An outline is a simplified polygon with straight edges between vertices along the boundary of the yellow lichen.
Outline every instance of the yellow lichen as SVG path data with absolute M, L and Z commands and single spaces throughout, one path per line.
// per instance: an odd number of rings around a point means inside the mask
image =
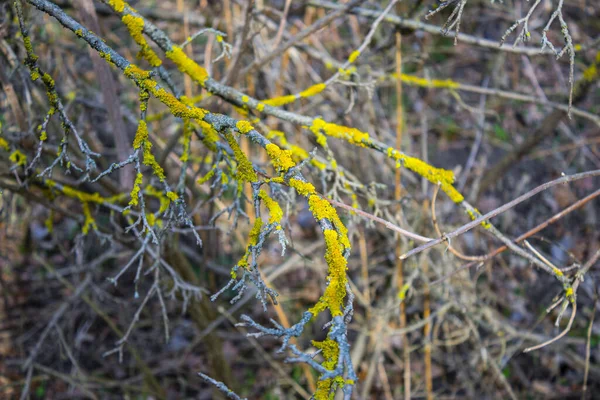
M 119 12 L 119 13 L 124 11 L 124 8 L 126 4 L 123 0 L 109 0 L 109 4 L 115 11 Z
M 325 239 L 326 247 L 325 257 L 328 267 L 328 282 L 326 290 L 316 305 L 309 310 L 315 316 L 325 309 L 329 309 L 333 317 L 343 315 L 343 302 L 346 295 L 346 291 L 347 275 L 346 277 L 347 262 L 342 253 L 343 247 L 338 238 L 338 231 L 327 229 L 323 231 Z
M 239 261 L 236 265 L 242 268 L 247 268 L 248 264 L 248 259 L 251 254 L 252 247 L 256 245 L 258 242 L 262 226 L 262 220 L 259 216 L 255 221 L 251 230 L 249 234 L 248 242 L 245 253 Z M 231 272 L 231 276 L 234 280 L 236 278 L 236 274 L 233 269 Z
M 144 165 L 150 166 L 152 169 L 155 176 L 159 178 L 160 182 L 164 181 L 166 177 L 163 168 L 159 165 L 151 151 L 152 144 L 149 140 L 145 140 L 143 148 L 143 161 Z
M 151 227 L 155 225 L 156 223 L 156 215 L 152 213 L 148 213 L 146 216 L 146 219 L 148 223 Z
M 256 107 L 256 109 L 260 112 L 262 112 L 264 110 L 265 104 L 263 103 L 258 103 Z
M 83 234 L 86 235 L 89 233 L 89 229 L 92 228 L 95 230 L 97 229 L 97 226 L 95 221 L 90 212 L 88 202 L 83 202 L 83 213 L 85 218 L 84 223 L 82 229 Z
M 44 224 L 49 233 L 52 233 L 53 231 L 54 212 L 53 210 L 50 210 L 49 214 L 45 221 L 44 220 Z
M 314 85 L 299 93 L 299 96 L 304 98 L 313 96 L 318 94 L 322 92 L 326 87 L 325 83 L 320 83 Z
M 254 182 L 258 180 L 258 178 L 251 163 L 241 149 L 232 134 L 226 134 L 225 136 L 228 143 L 232 149 L 236 160 L 238 165 L 236 175 L 237 179 L 241 181 Z
M 9 159 L 10 161 L 19 166 L 24 166 L 27 162 L 27 156 L 19 150 L 15 150 L 10 154 Z
M 598 64 L 600 64 L 600 52 L 599 50 L 596 54 L 595 60 L 589 67 L 584 70 L 583 75 L 583 79 L 589 82 L 590 82 L 594 80 L 598 77 Z
M 368 133 L 359 130 L 355 128 L 348 127 L 327 122 L 319 118 L 313 120 L 310 130 L 316 135 L 321 132 L 323 132 L 328 136 L 348 141 L 350 143 L 358 146 L 365 147 L 372 143 Z
M 574 291 L 572 287 L 568 287 L 566 290 L 566 297 L 571 304 L 572 304 L 575 302 L 575 298 Z
M 58 96 L 55 90 L 55 83 L 51 76 L 49 74 L 45 73 L 41 76 L 41 78 L 47 89 L 46 94 L 48 98 L 50 105 L 55 108 L 58 106 Z
M 444 80 L 430 79 L 421 78 L 413 75 L 401 74 L 399 79 L 404 83 L 410 85 L 429 88 L 439 88 L 456 89 L 460 87 L 460 84 L 456 82 L 449 79 Z M 398 79 L 398 75 L 395 73 L 391 75 L 393 79 Z
M 321 351 L 321 354 L 324 359 L 322 366 L 328 370 L 334 370 L 337 365 L 339 354 L 339 346 L 337 342 L 329 338 L 323 341 L 312 341 L 312 345 L 316 348 Z M 322 379 L 317 382 L 317 389 L 313 397 L 316 400 L 330 400 L 331 398 L 333 386 L 335 380 L 331 378 L 327 379 Z
M 100 194 L 96 192 L 92 194 L 86 193 L 70 187 L 66 185 L 58 185 L 54 180 L 46 179 L 45 184 L 50 188 L 56 188 L 66 196 L 76 199 L 84 203 L 94 203 L 101 204 L 107 201 Z
M 212 178 L 215 174 L 216 170 L 216 168 L 213 168 L 204 176 L 198 179 L 197 182 L 198 184 L 202 184 L 206 182 Z
M 475 207 L 473 212 L 469 209 L 466 210 L 467 213 L 471 219 L 471 220 L 475 220 L 481 216 L 481 213 Z M 486 229 L 488 229 L 492 226 L 491 225 L 488 221 L 484 221 L 480 224 Z
M 279 107 L 293 102 L 297 99 L 295 95 L 286 95 L 284 96 L 280 96 L 269 99 L 262 100 L 265 104 L 274 107 Z
M 137 206 L 139 203 L 139 195 L 143 181 L 143 174 L 138 172 L 132 189 L 130 193 L 131 201 L 130 199 L 129 205 L 132 206 Z
M 331 204 L 325 199 L 315 194 L 311 194 L 308 201 L 309 208 L 316 220 L 327 219 L 333 224 L 339 234 L 339 238 L 340 242 L 344 248 L 350 248 L 351 246 L 348 237 L 348 231 L 347 229 L 340 219 L 338 214 Z
M 406 298 L 406 295 L 411 286 L 411 284 L 409 283 L 405 283 L 400 289 L 398 293 L 398 299 L 402 301 Z
M 110 63 L 112 63 L 111 55 L 108 53 L 103 52 L 99 52 L 99 56 L 106 61 Z
M 6 151 L 9 151 L 9 145 L 7 141 L 4 138 L 0 137 L 0 148 L 1 148 Z
M 39 58 L 34 54 L 32 43 L 31 45 L 31 40 L 29 36 L 25 36 L 23 39 L 26 52 L 28 56 L 31 61 L 35 61 Z
M 359 57 L 361 53 L 359 50 L 356 50 L 352 52 L 348 58 L 348 62 L 351 64 L 355 62 L 358 57 Z
M 461 203 L 464 199 L 463 195 L 454 188 L 453 184 L 455 179 L 452 171 L 434 167 L 417 158 L 410 157 L 391 147 L 387 149 L 387 156 L 397 161 L 397 166 L 403 165 L 406 168 L 425 178 L 435 184 L 440 184 L 441 190 L 445 192 L 454 203 Z
M 148 138 L 148 132 L 146 123 L 144 120 L 140 120 L 138 124 L 138 129 L 137 129 L 133 144 L 134 149 L 143 148 L 143 164 L 151 167 L 154 173 L 159 179 L 162 182 L 166 178 L 163 168 L 159 165 L 151 151 L 152 145 Z
M 264 104 L 275 107 L 278 107 L 289 104 L 295 101 L 299 98 L 305 98 L 313 96 L 323 91 L 327 86 L 323 83 L 319 83 L 314 85 L 299 93 L 295 95 L 294 94 L 281 96 L 263 100 Z M 265 108 L 260 102 L 257 110 L 261 111 Z
M 315 188 L 311 183 L 302 181 L 298 179 L 292 178 L 289 182 L 290 186 L 296 190 L 300 195 L 305 196 L 315 193 Z
M 174 96 L 162 88 L 157 90 L 153 88 L 149 92 L 153 95 L 169 108 L 173 116 L 181 118 L 187 118 L 199 120 L 202 120 L 206 114 L 206 110 L 196 107 L 189 107 L 184 104 L 180 101 Z
M 157 215 L 159 215 L 166 211 L 169 206 L 170 202 L 170 201 L 165 195 L 163 191 L 157 189 L 152 186 L 148 185 L 145 189 L 144 191 L 147 195 L 152 196 L 158 199 L 159 201 L 159 210 L 157 211 Z
M 138 123 L 138 127 L 136 133 L 133 144 L 133 148 L 135 149 L 139 149 L 140 148 L 144 141 L 148 139 L 148 134 L 147 125 L 145 121 L 141 119 Z
M 204 86 L 205 81 L 208 79 L 208 72 L 194 61 L 188 57 L 180 47 L 174 45 L 170 50 L 166 52 L 166 56 L 176 64 L 180 71 L 184 72 L 189 76 L 196 82 L 202 86 Z
M 236 123 L 236 127 L 241 134 L 246 134 L 254 129 L 250 122 L 242 120 L 241 120 Z
M 150 74 L 150 72 L 143 69 L 139 67 L 132 63 L 131 63 L 125 68 L 124 72 L 125 76 L 129 78 L 137 80 L 148 79 Z
M 270 217 L 268 223 L 271 224 L 280 224 L 283 217 L 283 212 L 281 208 L 278 203 L 271 198 L 262 188 L 259 192 L 259 198 L 262 199 L 266 207 L 269 212 Z M 280 229 L 280 226 L 277 228 Z
M 183 126 L 183 136 L 182 141 L 183 147 L 182 154 L 179 159 L 183 162 L 187 162 L 189 158 L 191 141 L 192 139 L 192 125 L 189 119 L 185 119 Z
M 162 62 L 155 52 L 151 48 L 143 36 L 144 20 L 140 17 L 128 14 L 122 17 L 123 22 L 129 30 L 131 36 L 134 40 L 141 48 L 138 56 L 145 58 L 151 66 L 156 67 L 160 66 Z
M 271 159 L 272 163 L 276 170 L 285 172 L 296 165 L 292 158 L 292 151 L 288 150 L 283 150 L 275 144 L 269 142 L 265 148 L 270 159 Z
M 219 140 L 219 135 L 212 125 L 204 121 L 199 121 L 198 123 L 202 130 L 203 136 L 204 136 L 202 140 L 203 144 L 207 146 L 212 152 L 217 151 L 216 144 Z
M 166 194 L 167 198 L 168 198 L 173 202 L 177 201 L 179 199 L 178 195 L 174 192 L 172 191 L 168 191 Z

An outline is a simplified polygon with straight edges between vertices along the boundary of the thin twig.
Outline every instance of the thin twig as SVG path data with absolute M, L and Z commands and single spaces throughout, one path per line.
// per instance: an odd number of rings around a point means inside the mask
M 524 201 L 541 192 L 555 186 L 563 183 L 567 183 L 586 178 L 600 176 L 600 170 L 594 170 L 576 174 L 568 175 L 543 184 L 535 188 L 504 205 L 496 209 L 491 211 L 467 224 L 441 237 L 416 248 L 400 256 L 401 259 L 405 259 L 441 243 L 465 233 L 484 222 L 510 209 Z

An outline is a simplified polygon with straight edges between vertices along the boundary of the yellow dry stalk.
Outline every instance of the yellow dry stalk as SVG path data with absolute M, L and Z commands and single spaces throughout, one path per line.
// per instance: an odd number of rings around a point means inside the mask
M 237 169 L 236 178 L 241 182 L 255 182 L 259 179 L 251 163 L 246 156 L 239 146 L 235 138 L 231 133 L 227 133 L 225 137 L 229 145 L 233 149 L 234 157 L 238 164 Z
M 321 365 L 328 370 L 334 370 L 336 367 L 339 355 L 339 346 L 337 342 L 329 338 L 323 341 L 318 341 L 312 340 L 311 342 L 314 347 L 321 351 L 321 355 L 325 359 Z M 327 379 L 317 381 L 317 389 L 313 397 L 316 400 L 327 400 L 332 399 L 330 395 L 335 381 L 331 378 Z
M 262 188 L 259 192 L 259 198 L 264 201 L 265 206 L 269 212 L 270 217 L 268 223 L 271 224 L 279 224 L 276 228 L 277 230 L 281 230 L 281 221 L 283 217 L 283 212 L 279 204 L 268 195 Z
M 26 165 L 27 161 L 27 156 L 19 150 L 15 150 L 10 154 L 9 159 L 13 163 L 18 166 L 22 166 Z
M 89 233 L 90 227 L 97 231 L 97 226 L 96 222 L 92 216 L 90 211 L 89 208 L 89 204 L 88 202 L 84 202 L 82 203 L 83 209 L 83 213 L 85 218 L 84 223 L 82 229 L 83 234 L 86 235 Z
M 149 45 L 143 35 L 144 20 L 140 17 L 128 14 L 122 17 L 122 21 L 126 26 L 132 38 L 141 48 L 138 57 L 141 57 L 147 60 L 151 66 L 156 67 L 160 66 L 162 62 L 158 56 Z
M 263 100 L 262 99 L 260 104 L 256 107 L 259 112 L 265 109 L 263 103 L 270 106 L 277 107 L 289 104 L 301 98 L 308 98 L 316 95 L 322 92 L 326 87 L 326 83 L 318 83 L 297 94 L 285 95 Z
M 139 195 L 143 181 L 143 174 L 140 172 L 138 172 L 135 179 L 133 187 L 130 193 L 131 201 L 130 199 L 129 205 L 132 206 L 137 206 L 139 203 Z

